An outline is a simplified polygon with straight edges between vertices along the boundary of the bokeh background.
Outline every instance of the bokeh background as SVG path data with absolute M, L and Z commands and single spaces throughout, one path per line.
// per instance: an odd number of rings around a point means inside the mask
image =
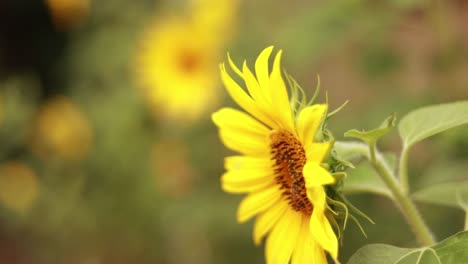
M 33 0 L 1 0 L 0 5 L 0 263 L 40 264 L 45 263 L 89 264 L 122 263 L 264 263 L 263 249 L 255 247 L 251 238 L 252 222 L 238 226 L 235 216 L 240 197 L 221 192 L 219 179 L 223 171 L 223 156 L 230 154 L 219 141 L 216 129 L 210 120 L 210 114 L 222 105 L 234 105 L 220 84 L 217 64 L 225 59 L 227 50 L 238 65 L 246 58 L 252 67 L 257 54 L 266 46 L 273 45 L 284 50 L 283 65 L 310 95 L 320 74 L 323 91 L 327 92 L 332 109 L 349 100 L 348 105 L 328 123 L 337 139 L 343 139 L 343 133 L 350 128 L 367 129 L 375 127 L 393 111 L 402 116 L 410 110 L 424 105 L 468 99 L 468 2 L 460 0 L 436 1 L 409 0 L 381 1 L 346 0 L 324 1 L 289 1 L 193 0 L 161 1 Z M 449 179 L 468 179 L 468 130 L 465 126 L 418 144 L 412 151 L 410 172 L 413 190 Z M 363 237 L 356 225 L 350 224 L 345 233 L 340 258 L 344 263 L 355 250 L 367 243 L 387 243 L 403 246 L 417 246 L 413 236 L 396 208 L 387 199 L 363 194 L 348 197 L 376 221 L 375 226 L 362 221 L 368 237 Z M 442 238 L 461 230 L 464 214 L 457 210 L 420 204 L 420 208 L 438 237 Z M 398 151 L 401 145 L 395 131 L 381 142 L 380 147 L 388 151 Z

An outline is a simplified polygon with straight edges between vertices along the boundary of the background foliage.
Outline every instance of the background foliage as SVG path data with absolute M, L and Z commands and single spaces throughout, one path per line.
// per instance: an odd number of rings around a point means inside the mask
M 237 225 L 235 217 L 239 197 L 222 193 L 218 179 L 223 171 L 223 158 L 228 152 L 221 144 L 209 116 L 215 105 L 196 121 L 185 121 L 183 117 L 164 119 L 157 115 L 139 90 L 133 71 L 140 66 L 134 63 L 142 33 L 154 19 L 189 11 L 188 1 L 134 1 L 114 0 L 111 5 L 104 1 L 78 1 L 73 12 L 55 11 L 49 7 L 53 1 L 25 1 L 5 0 L 0 5 L 0 263 L 263 263 L 263 250 L 255 247 L 251 239 L 252 224 Z M 330 128 L 341 141 L 344 132 L 352 128 L 370 129 L 394 111 L 401 117 L 410 110 L 424 105 L 468 99 L 468 4 L 464 1 L 425 1 L 415 0 L 383 1 L 341 0 L 335 1 L 259 1 L 240 2 L 230 29 L 223 32 L 230 41 L 218 49 L 222 55 L 228 50 L 235 61 L 253 60 L 259 51 L 271 44 L 284 50 L 284 66 L 311 96 L 318 73 L 333 109 L 349 99 L 348 106 L 329 122 Z M 413 191 L 451 180 L 468 180 L 468 127 L 461 127 L 417 144 L 412 148 L 409 172 Z M 370 195 L 355 195 L 348 198 L 375 220 L 376 225 L 364 224 L 368 238 L 363 237 L 356 226 L 350 225 L 346 231 L 340 258 L 344 263 L 362 244 L 384 243 L 414 248 L 416 242 L 400 214 L 387 199 Z M 434 205 L 418 204 L 438 239 L 452 235 L 463 227 L 464 211 Z M 399 150 L 401 146 L 396 131 L 380 141 L 381 149 Z M 218 82 L 220 100 L 233 106 Z

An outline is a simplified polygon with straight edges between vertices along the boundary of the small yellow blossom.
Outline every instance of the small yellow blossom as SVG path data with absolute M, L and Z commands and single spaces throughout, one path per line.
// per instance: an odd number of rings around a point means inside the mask
M 160 117 L 171 119 L 191 121 L 197 119 L 204 113 L 215 106 L 218 102 L 220 94 L 218 87 L 219 83 L 216 66 L 218 59 L 219 46 L 215 45 L 204 31 L 200 30 L 191 23 L 181 18 L 163 18 L 147 28 L 141 41 L 137 56 L 136 69 L 137 79 L 152 110 Z
M 10 161 L 0 165 L 0 201 L 5 207 L 22 214 L 27 212 L 32 207 L 35 200 L 37 199 L 39 191 L 38 183 L 36 174 L 26 165 L 24 163 L 17 161 Z
M 268 236 L 265 247 L 266 263 L 271 264 L 285 264 L 290 262 L 294 264 L 312 263 L 323 264 L 327 263 L 325 251 L 336 261 L 338 254 L 338 240 L 327 217 L 330 212 L 327 204 L 325 186 L 334 184 L 335 180 L 329 171 L 322 164 L 328 155 L 333 143 L 329 141 L 322 142 L 317 139 L 328 108 L 326 104 L 317 104 L 305 107 L 296 113 L 291 107 L 287 90 L 282 75 L 280 63 L 281 51 L 276 54 L 271 72 L 269 68 L 269 58 L 273 48 L 269 47 L 260 54 L 255 64 L 255 74 L 251 72 L 245 62 L 240 70 L 230 59 L 229 64 L 238 77 L 244 80 L 248 93 L 237 84 L 227 72 L 224 64 L 221 65 L 221 76 L 228 92 L 232 98 L 245 112 L 230 108 L 223 108 L 212 115 L 213 122 L 218 126 L 221 139 L 226 146 L 241 154 L 225 158 L 225 167 L 227 171 L 221 178 L 222 188 L 227 192 L 248 194 L 240 203 L 237 214 L 238 222 L 244 222 L 256 216 L 253 235 L 255 243 L 259 245 L 264 237 Z
M 209 32 L 208 36 L 210 36 L 221 45 L 231 39 L 234 34 L 238 20 L 237 18 L 240 1 L 238 0 L 192 0 L 192 4 L 191 13 L 193 21 L 197 26 L 206 32 Z
M 65 97 L 58 97 L 48 102 L 40 108 L 35 120 L 32 138 L 32 150 L 45 159 L 51 158 L 67 160 L 81 160 L 87 155 L 92 141 L 92 131 L 89 122 L 74 103 Z
M 48 6 L 52 17 L 53 22 L 56 28 L 60 30 L 65 30 L 76 26 L 83 22 L 88 14 L 90 6 L 90 0 L 46 0 Z

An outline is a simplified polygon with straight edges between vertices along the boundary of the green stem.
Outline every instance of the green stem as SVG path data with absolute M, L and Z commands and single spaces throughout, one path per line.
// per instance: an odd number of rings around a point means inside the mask
M 403 192 L 393 172 L 388 165 L 383 157 L 375 150 L 375 144 L 370 145 L 370 161 L 376 170 L 393 194 L 394 201 L 398 204 L 400 209 L 411 227 L 421 245 L 425 246 L 429 246 L 435 243 L 435 241 L 429 229 L 422 218 L 413 202 L 406 193 Z
M 407 165 L 409 152 L 409 147 L 405 146 L 404 145 L 403 148 L 400 158 L 399 163 L 399 173 L 401 185 L 403 193 L 408 194 L 409 192 L 409 185 L 407 169 Z
M 376 159 L 376 142 L 374 141 L 370 141 L 369 143 L 368 141 L 369 149 L 370 159 L 371 161 L 375 161 Z
M 465 217 L 465 223 L 464 230 L 467 231 L 468 231 L 468 210 L 466 210 Z

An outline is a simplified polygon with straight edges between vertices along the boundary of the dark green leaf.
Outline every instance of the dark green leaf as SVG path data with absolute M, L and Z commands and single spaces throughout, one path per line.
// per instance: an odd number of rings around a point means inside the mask
M 468 231 L 464 231 L 444 240 L 438 244 L 432 247 L 437 253 L 443 264 L 460 263 L 468 263 Z
M 347 264 L 372 264 L 376 263 L 391 264 L 453 264 L 468 263 L 468 230 L 454 235 L 431 247 L 415 248 L 401 248 L 389 245 L 381 244 L 375 244 L 367 245 L 358 250 L 349 260 Z
M 348 262 L 348 264 L 368 264 L 366 263 L 372 264 L 376 263 L 387 264 L 393 264 L 397 262 L 403 256 L 413 251 L 413 249 L 401 248 L 383 244 L 371 244 L 365 246 L 361 248 L 352 256 Z

